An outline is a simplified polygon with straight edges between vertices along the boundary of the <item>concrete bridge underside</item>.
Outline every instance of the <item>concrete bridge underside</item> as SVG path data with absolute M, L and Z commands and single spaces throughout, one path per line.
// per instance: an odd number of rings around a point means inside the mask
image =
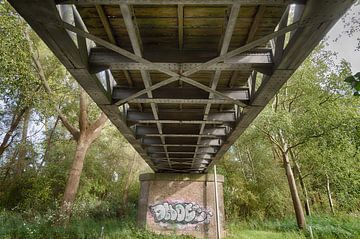
M 180 173 L 205 173 L 216 163 L 256 117 L 335 23 L 354 1 L 348 0 L 192 0 L 8 0 L 31 26 L 112 122 L 155 172 Z

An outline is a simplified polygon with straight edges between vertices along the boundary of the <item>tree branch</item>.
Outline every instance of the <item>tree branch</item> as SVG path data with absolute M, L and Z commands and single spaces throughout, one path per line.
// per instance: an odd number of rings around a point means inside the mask
M 58 115 L 64 126 L 67 130 L 71 133 L 75 140 L 78 140 L 80 135 L 80 131 L 70 124 L 66 117 L 64 117 L 60 112 Z
M 2 142 L 0 146 L 0 155 L 2 155 L 6 148 L 12 143 L 13 139 L 9 142 L 9 141 L 11 138 L 13 133 L 19 124 L 23 115 L 27 111 L 28 107 L 25 107 L 22 109 L 17 113 L 15 112 L 12 118 L 9 129 L 8 130 L 5 134 L 3 138 Z
M 31 57 L 36 68 L 38 74 L 42 82 L 44 88 L 47 94 L 52 95 L 53 95 L 53 93 L 48 83 L 41 63 L 39 59 L 35 56 L 36 54 L 32 44 L 32 42 L 27 31 L 26 30 L 25 35 L 28 41 L 31 54 Z M 70 123 L 67 119 L 62 113 L 59 108 L 56 108 L 56 110 L 60 119 L 67 130 L 71 133 L 73 137 L 77 140 L 79 137 L 80 132 L 72 125 Z
M 108 119 L 105 113 L 103 112 L 102 112 L 96 121 L 91 124 L 90 127 L 91 130 L 94 131 L 98 128 L 104 125 L 106 124 L 104 123 L 106 123 Z
M 272 143 L 274 143 L 283 153 L 284 151 L 284 149 L 283 148 L 270 133 L 266 131 L 261 128 L 260 128 L 255 125 L 255 129 L 256 128 L 262 132 L 267 136 L 268 136 L 268 137 Z
M 289 150 L 294 148 L 300 145 L 304 144 L 309 140 L 314 138 L 318 138 L 321 137 L 327 133 L 325 130 L 324 132 L 314 135 L 310 136 L 303 140 L 293 145 L 288 147 L 286 151 L 290 151 Z M 338 128 L 336 127 L 334 128 L 330 129 L 332 130 Z
M 43 158 L 40 164 L 40 167 L 42 167 L 42 166 L 46 161 L 48 157 L 48 154 L 50 150 L 51 146 L 51 142 L 57 126 L 60 119 L 59 115 L 56 119 L 55 123 L 52 129 L 51 130 L 49 135 L 47 139 L 47 146 L 46 146 Z
M 101 132 L 107 121 L 107 117 L 104 112 L 102 112 L 98 119 L 92 124 L 90 125 L 90 129 L 93 133 L 92 134 L 92 141 L 99 137 Z

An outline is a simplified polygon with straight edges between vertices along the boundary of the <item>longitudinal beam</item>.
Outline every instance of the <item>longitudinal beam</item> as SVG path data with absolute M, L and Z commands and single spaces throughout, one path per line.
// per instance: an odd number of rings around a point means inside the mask
M 178 42 L 179 48 L 181 51 L 183 47 L 184 33 L 184 8 L 183 4 L 178 4 L 178 12 L 177 10 L 178 16 Z
M 115 45 L 118 45 L 114 35 L 113 32 L 111 25 L 102 5 L 95 5 L 96 10 L 99 16 L 101 22 L 105 30 L 107 36 L 109 40 L 109 42 Z M 124 69 L 123 72 L 128 81 L 130 87 L 131 86 L 133 85 L 133 83 L 129 74 L 127 70 L 126 72 L 127 69 Z M 103 69 L 101 70 L 105 70 L 107 69 Z M 94 72 L 89 71 L 92 73 Z M 98 73 L 97 71 L 96 73 Z
M 264 12 L 265 14 L 266 6 L 264 5 L 260 5 L 258 8 L 257 12 L 254 19 L 249 32 L 248 35 L 246 42 L 247 43 L 251 42 L 254 38 L 262 17 L 263 17 Z
M 236 2 L 231 8 L 229 19 L 227 22 L 227 24 L 220 50 L 220 56 L 226 54 L 229 48 L 232 37 L 240 9 L 240 4 Z M 221 70 L 216 70 L 213 79 L 211 83 L 211 89 L 216 90 L 221 74 Z M 212 102 L 208 102 L 205 107 L 204 112 L 203 120 L 208 120 Z M 200 130 L 199 134 L 202 135 L 205 127 L 205 123 L 204 123 L 200 125 Z M 196 151 L 197 153 L 198 146 L 195 151 L 193 163 L 194 163 L 197 156 Z M 209 96 L 210 101 L 214 96 L 214 94 L 210 93 Z M 197 141 L 198 145 L 201 141 L 202 139 L 200 136 Z
M 133 17 L 130 9 L 128 5 L 124 4 L 120 4 L 120 7 L 124 22 L 129 35 L 132 46 L 134 52 L 138 57 L 142 57 L 141 42 L 141 40 L 138 34 L 138 31 L 137 26 L 135 22 L 135 18 Z M 150 75 L 148 71 L 144 70 L 140 70 L 141 76 L 146 90 L 147 89 L 148 89 L 152 84 Z M 157 106 L 153 101 L 149 104 L 151 105 L 152 113 L 153 115 L 155 120 L 159 120 L 158 112 Z M 162 134 L 162 126 L 160 122 L 161 121 L 157 121 L 156 123 L 158 130 L 159 134 Z M 167 152 L 167 149 L 165 145 L 165 138 L 160 136 L 165 152 Z M 150 98 L 149 99 L 153 98 L 152 91 L 148 91 L 146 95 Z M 172 167 L 169 158 L 168 154 L 167 156 L 168 160 L 168 164 L 170 168 Z

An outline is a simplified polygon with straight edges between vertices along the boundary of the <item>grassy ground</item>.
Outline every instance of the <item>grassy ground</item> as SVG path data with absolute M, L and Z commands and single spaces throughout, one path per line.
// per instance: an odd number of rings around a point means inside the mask
M 134 222 L 134 218 L 130 218 L 126 220 L 112 219 L 108 219 L 96 220 L 91 218 L 87 218 L 80 220 L 74 220 L 65 228 L 59 226 L 55 226 L 50 217 L 44 217 L 24 218 L 23 215 L 5 212 L 0 212 L 0 238 L 4 239 L 21 238 L 32 239 L 44 238 L 49 239 L 53 238 L 60 239 L 84 238 L 89 239 L 94 238 L 113 239 L 111 238 L 132 239 L 171 239 L 188 239 L 191 237 L 160 236 L 137 228 Z M 307 238 L 307 233 L 301 233 L 297 232 L 295 223 L 293 219 L 285 220 L 252 221 L 242 222 L 237 221 L 228 223 L 227 228 L 227 239 L 233 239 L 303 239 Z M 321 216 L 308 219 L 308 224 L 313 228 L 314 238 L 336 239 L 339 238 L 356 239 L 360 238 L 360 221 L 358 217 L 352 217 L 348 216 L 336 217 Z
M 251 228 L 255 225 L 252 223 L 240 223 L 240 225 L 237 221 L 236 223 L 231 223 L 228 225 L 227 234 L 227 239 L 266 239 L 306 239 L 305 235 L 298 232 L 292 229 L 288 231 L 276 231 L 276 229 L 272 228 L 273 229 L 267 228 L 269 229 L 262 228 L 260 223 L 257 225 L 257 229 Z
M 292 238 L 296 239 L 305 238 L 310 238 L 310 228 L 314 238 L 319 239 L 360 239 L 360 217 L 358 216 L 338 215 L 337 217 L 325 215 L 313 216 L 311 218 L 307 218 L 307 229 L 303 232 L 299 234 L 294 218 L 291 218 L 283 220 L 275 220 L 257 221 L 253 220 L 245 222 L 238 222 L 228 224 L 229 232 L 229 238 L 271 238 L 269 239 L 276 238 Z
M 229 236 L 226 238 L 231 239 L 266 239 L 300 239 L 307 238 L 303 235 L 302 235 L 295 233 L 275 232 L 264 231 L 246 230 L 241 230 L 234 232 Z

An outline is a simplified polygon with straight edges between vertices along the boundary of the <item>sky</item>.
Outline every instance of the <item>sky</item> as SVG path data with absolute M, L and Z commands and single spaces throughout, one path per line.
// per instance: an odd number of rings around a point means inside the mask
M 351 63 L 351 68 L 353 73 L 360 72 L 360 51 L 355 51 L 356 46 L 357 46 L 360 39 L 360 29 L 351 37 L 344 33 L 343 32 L 346 27 L 343 21 L 339 20 L 336 24 L 330 31 L 327 35 L 328 39 L 327 40 L 328 45 L 326 49 L 334 51 L 338 53 L 338 62 L 343 58 Z M 355 5 L 350 9 L 346 18 L 346 22 L 351 22 L 351 16 L 354 16 L 360 19 L 360 4 L 355 6 Z M 334 40 L 340 36 L 340 38 L 336 41 Z

